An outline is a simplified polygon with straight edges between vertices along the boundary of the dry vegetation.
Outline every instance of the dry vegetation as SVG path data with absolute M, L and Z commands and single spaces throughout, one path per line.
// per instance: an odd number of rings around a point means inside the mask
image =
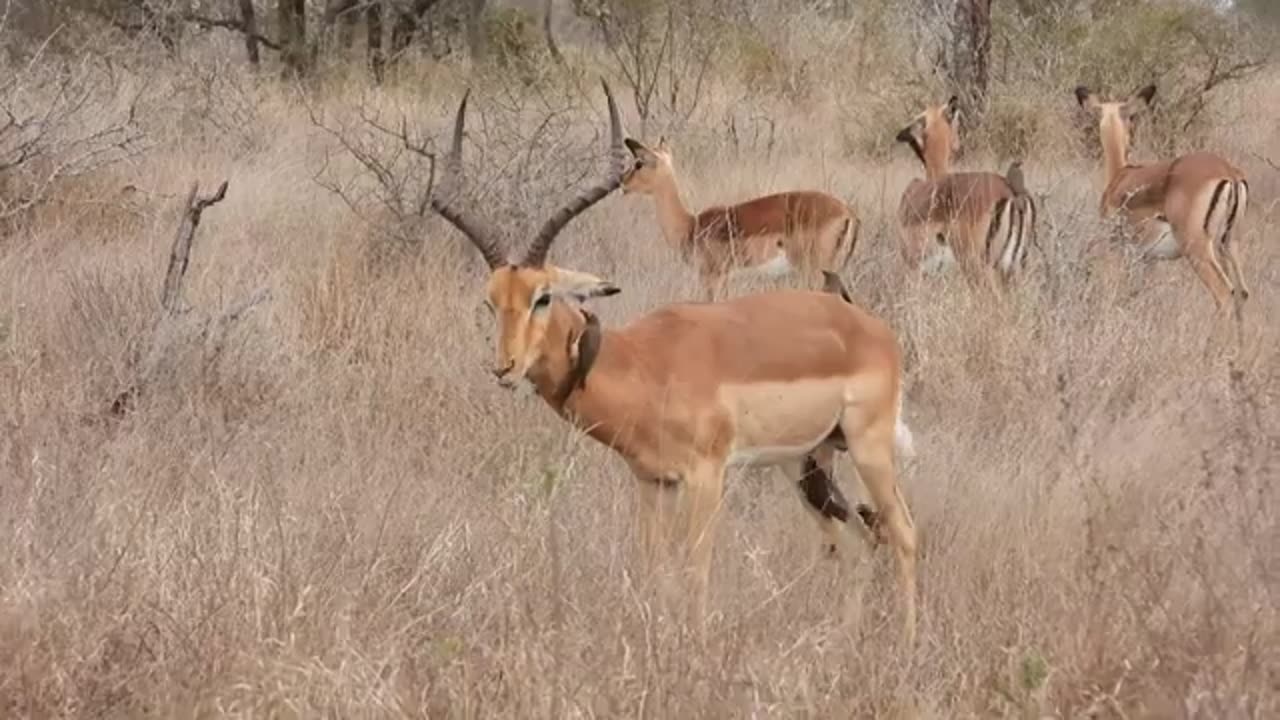
M 903 468 L 903 487 L 924 536 L 921 643 L 912 654 L 898 648 L 891 554 L 877 554 L 872 616 L 852 635 L 835 629 L 843 584 L 795 494 L 774 471 L 732 475 L 712 578 L 712 637 L 702 645 L 677 618 L 675 599 L 636 584 L 631 557 L 632 478 L 611 452 L 571 432 L 537 399 L 500 391 L 487 373 L 493 331 L 479 294 L 482 263 L 460 234 L 419 211 L 431 163 L 411 150 L 388 166 L 399 196 L 373 183 L 343 143 L 366 142 L 379 159 L 403 145 L 359 114 L 430 149 L 468 77 L 459 66 L 408 63 L 378 89 L 355 77 L 301 86 L 253 76 L 228 61 L 235 39 L 216 38 L 161 66 L 141 48 L 103 109 L 136 102 L 149 150 L 57 182 L 55 200 L 5 222 L 0 236 L 0 713 L 8 717 L 96 716 L 437 717 L 1276 717 L 1280 712 L 1280 506 L 1277 494 L 1280 411 L 1280 218 L 1279 125 L 1259 108 L 1280 108 L 1280 75 L 1272 68 L 1214 90 L 1203 137 L 1250 172 L 1254 202 L 1241 237 L 1253 290 L 1239 347 L 1184 263 L 1141 265 L 1114 248 L 1091 249 L 1105 231 L 1095 215 L 1102 171 L 1075 133 L 1071 89 L 1078 80 L 1124 91 L 1126 79 L 1069 76 L 1088 63 L 1070 57 L 1039 80 L 1014 75 L 999 88 L 995 123 L 1027 118 L 1043 151 L 1028 150 L 1027 177 L 1043 208 L 1041 246 L 1021 287 L 1002 305 L 972 293 L 957 274 L 912 279 L 900 268 L 890 223 L 902 186 L 920 170 L 891 134 L 941 88 L 922 82 L 894 94 L 890 77 L 866 68 L 837 85 L 829 71 L 796 96 L 800 62 L 759 96 L 729 73 L 710 84 L 696 114 L 655 112 L 648 133 L 669 132 L 691 202 L 698 205 L 806 185 L 854 200 L 866 220 L 846 281 L 858 299 L 892 322 L 908 350 L 907 411 L 919 454 Z M 576 77 L 524 85 L 493 73 L 475 79 L 472 158 L 486 162 L 481 187 L 518 234 L 592 165 L 605 115 L 594 76 L 601 64 Z M 595 305 L 607 325 L 697 293 L 695 276 L 663 245 L 648 201 L 614 195 L 567 227 L 552 260 L 617 280 L 625 292 Z M 216 340 L 198 338 L 167 350 L 130 414 L 111 416 L 111 399 L 136 382 L 151 339 L 165 262 L 184 193 L 194 178 L 209 188 L 229 178 L 227 200 L 205 211 L 186 284 L 187 303 L 215 317 L 265 286 L 272 295 Z M 793 55 L 866 37 L 785 28 Z M 996 168 L 1012 150 L 993 142 L 967 151 L 962 168 Z M 786 61 L 729 57 L 758 75 Z M 845 459 L 837 466 L 845 492 L 861 491 Z M 544 133 L 530 152 L 516 150 L 533 133 Z

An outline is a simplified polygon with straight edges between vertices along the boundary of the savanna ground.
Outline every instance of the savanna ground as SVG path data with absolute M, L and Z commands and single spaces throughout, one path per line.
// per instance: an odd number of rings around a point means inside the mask
M 500 390 L 490 377 L 493 323 L 481 306 L 482 262 L 462 236 L 438 219 L 389 210 L 340 140 L 392 153 L 397 146 L 357 112 L 423 139 L 441 131 L 466 85 L 474 86 L 468 153 L 516 240 L 597 163 L 606 116 L 593 65 L 575 79 L 527 87 L 452 65 L 412 64 L 376 89 L 358 76 L 302 85 L 251 75 L 223 57 L 231 39 L 184 63 L 135 58 L 95 114 L 111 115 L 121 97 L 150 97 L 146 152 L 57 186 L 56 197 L 7 224 L 0 242 L 0 700 L 5 716 L 532 717 L 1275 717 L 1280 711 L 1280 511 L 1276 497 L 1280 378 L 1280 215 L 1276 211 L 1280 126 L 1262 109 L 1280 107 L 1280 74 L 1269 68 L 1215 92 L 1203 143 L 1229 155 L 1251 175 L 1254 202 L 1239 236 L 1253 290 L 1239 347 L 1185 262 L 1144 265 L 1111 245 L 1096 212 L 1101 166 L 1072 130 L 1076 81 L 1121 94 L 1131 85 L 1060 75 L 1003 86 L 996 102 L 1036 121 L 1025 172 L 1041 206 L 1040 244 L 1018 289 L 1001 304 L 975 293 L 955 274 L 917 279 L 900 267 L 891 222 L 900 191 L 920 168 L 891 135 L 945 87 L 892 95 L 887 78 L 858 87 L 815 84 L 801 100 L 725 78 L 709 89 L 698 114 L 668 128 L 688 201 L 697 207 L 775 190 L 812 186 L 849 199 L 865 218 L 859 247 L 844 276 L 856 299 L 892 323 L 907 350 L 906 409 L 918 456 L 901 464 L 901 481 L 923 538 L 921 639 L 912 653 L 900 648 L 890 552 L 878 551 L 867 619 L 852 633 L 836 628 L 846 582 L 817 551 L 820 537 L 793 490 L 772 470 L 731 475 L 713 571 L 711 637 L 701 645 L 677 615 L 677 600 L 637 585 L 631 554 L 632 479 L 618 457 L 574 433 L 537 399 Z M 606 326 L 697 293 L 695 277 L 661 241 L 649 200 L 613 194 L 571 224 L 552 252 L 552 261 L 614 279 L 624 292 L 594 305 Z M 194 178 L 207 190 L 228 178 L 228 198 L 205 212 L 184 291 L 193 313 L 221 314 L 265 286 L 272 295 L 217 336 L 151 349 L 159 288 L 183 196 Z M 404 196 L 422 198 L 430 164 L 410 151 L 393 166 Z M 1001 169 L 1009 155 L 995 141 L 966 150 L 961 169 Z M 107 410 L 151 357 L 141 394 L 122 418 Z M 517 153 L 551 108 L 562 129 Z M 846 459 L 838 476 L 846 493 L 862 492 Z M 638 134 L 634 105 L 619 91 L 625 123 Z

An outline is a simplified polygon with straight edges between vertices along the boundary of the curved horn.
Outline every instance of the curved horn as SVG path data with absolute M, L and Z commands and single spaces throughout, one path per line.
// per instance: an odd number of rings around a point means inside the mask
M 602 84 L 608 103 L 611 139 L 609 149 L 610 168 L 604 180 L 581 193 L 557 210 L 544 224 L 533 241 L 522 263 L 527 266 L 543 266 L 551 245 L 559 233 L 570 221 L 620 186 L 625 172 L 629 165 L 629 152 L 624 144 L 623 130 L 618 109 L 607 82 L 602 79 Z
M 432 191 L 431 207 L 471 240 L 480 251 L 491 270 L 509 263 L 496 240 L 497 235 L 484 218 L 473 213 L 470 208 L 454 204 L 464 185 L 462 162 L 462 144 L 466 107 L 470 92 L 469 88 L 464 94 L 455 118 L 451 149 L 445 163 L 445 169 L 437 187 Z

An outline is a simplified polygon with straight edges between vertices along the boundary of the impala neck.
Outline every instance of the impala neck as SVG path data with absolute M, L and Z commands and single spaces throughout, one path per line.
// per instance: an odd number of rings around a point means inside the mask
M 694 222 L 694 216 L 683 202 L 677 180 L 673 176 L 669 182 L 659 185 L 653 192 L 659 222 L 665 241 L 676 250 L 680 250 L 692 233 Z
M 601 329 L 599 353 L 587 367 L 579 366 L 570 355 L 570 348 L 582 335 L 587 324 L 583 314 L 558 300 L 551 309 L 552 314 L 544 338 L 546 350 L 542 358 L 527 374 L 541 398 L 560 415 L 602 442 L 622 450 L 613 421 L 634 415 L 619 402 L 634 395 L 633 379 L 625 378 L 625 366 L 620 363 L 622 355 L 619 350 L 624 340 Z
M 924 153 L 926 176 L 927 180 L 937 180 L 949 174 L 951 167 L 950 138 L 948 134 L 942 133 L 940 137 L 931 140 L 927 138 Z
M 1121 133 L 1109 128 L 1103 130 L 1101 138 L 1104 156 L 1106 185 L 1110 185 L 1128 164 L 1127 155 L 1129 149 Z

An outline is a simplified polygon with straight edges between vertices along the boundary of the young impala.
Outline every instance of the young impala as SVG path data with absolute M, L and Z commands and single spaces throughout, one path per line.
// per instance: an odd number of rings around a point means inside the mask
M 1105 187 L 1101 196 L 1100 215 L 1105 218 L 1120 214 L 1146 256 L 1158 259 L 1186 258 L 1213 297 L 1220 311 L 1234 298 L 1242 302 L 1250 296 L 1231 235 L 1248 206 L 1248 185 L 1244 173 L 1220 156 L 1209 152 L 1194 152 L 1166 161 L 1150 164 L 1130 164 L 1128 156 L 1133 121 L 1150 103 L 1157 89 L 1150 84 L 1123 101 L 1103 101 L 1083 85 L 1074 90 L 1079 105 L 1095 114 L 1104 155 Z
M 625 142 L 635 161 L 622 178 L 623 194 L 634 193 L 653 196 L 662 233 L 684 262 L 694 265 L 709 299 L 719 297 L 730 274 L 745 272 L 781 276 L 797 271 L 815 286 L 823 271 L 836 272 L 846 264 L 857 243 L 859 220 L 852 209 L 831 195 L 814 191 L 794 191 L 767 195 L 730 206 L 713 206 L 694 215 L 682 201 L 671 151 L 664 138 L 653 148 L 628 137 Z
M 491 267 L 485 294 L 498 326 L 495 375 L 504 387 L 527 380 L 553 411 L 617 453 L 639 481 L 640 540 L 650 563 L 668 528 L 669 509 L 686 516 L 685 537 L 698 620 L 704 619 L 713 535 L 728 467 L 751 465 L 781 466 L 843 558 L 857 570 L 857 542 L 880 534 L 895 546 L 906 637 L 914 640 L 916 623 L 916 533 L 896 479 L 895 456 L 910 447 L 910 432 L 902 420 L 901 357 L 895 335 L 886 324 L 846 300 L 840 292 L 785 290 L 753 294 L 722 303 L 682 303 L 663 306 L 616 329 L 603 329 L 584 302 L 618 293 L 620 288 L 595 276 L 555 266 L 546 260 L 554 239 L 567 223 L 618 187 L 627 163 L 619 114 L 606 83 L 611 133 L 611 169 L 602 181 L 566 203 L 545 222 L 521 261 L 509 262 L 493 227 L 477 212 L 458 203 L 466 96 L 457 111 L 451 149 L 433 208 L 473 242 Z M 851 524 L 849 508 L 831 479 L 831 460 L 836 449 L 848 449 L 876 508 Z
M 936 239 L 935 252 L 950 252 L 972 280 L 982 277 L 989 268 L 994 268 L 1006 284 L 1025 264 L 1028 247 L 1035 239 L 1037 207 L 1022 185 L 1020 165 L 1014 164 L 1017 169 L 1016 186 L 1007 178 L 991 172 L 950 172 L 952 153 L 958 149 L 958 137 L 954 129 L 958 114 L 958 99 L 953 95 L 946 104 L 926 108 L 913 122 L 898 133 L 895 139 L 908 145 L 925 166 L 926 178 L 912 180 L 902 194 L 898 213 L 899 233 L 904 260 L 911 269 L 918 269 L 929 258 L 931 247 Z

